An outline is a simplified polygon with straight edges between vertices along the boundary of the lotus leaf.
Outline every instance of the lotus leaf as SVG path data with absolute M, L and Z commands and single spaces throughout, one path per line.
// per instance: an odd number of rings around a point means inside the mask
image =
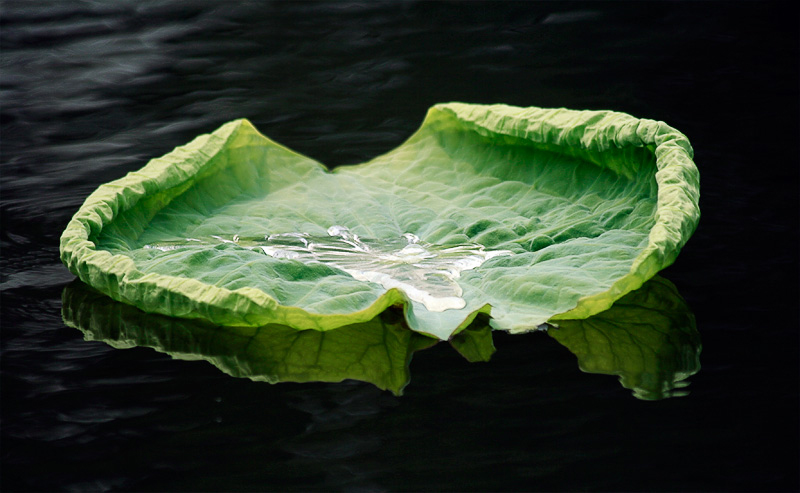
M 445 340 L 465 327 L 480 313 L 489 314 L 492 327 L 518 333 L 533 330 L 549 320 L 584 318 L 601 311 L 673 262 L 698 223 L 699 179 L 687 138 L 666 124 L 611 111 L 583 111 L 449 103 L 432 106 L 419 130 L 397 148 L 366 163 L 329 169 L 262 136 L 247 120 L 236 120 L 95 191 L 75 215 L 61 237 L 61 259 L 80 279 L 109 296 L 147 311 L 187 318 L 199 318 L 224 326 L 260 326 L 271 324 L 323 331 L 370 320 L 392 305 L 402 305 L 410 328 Z

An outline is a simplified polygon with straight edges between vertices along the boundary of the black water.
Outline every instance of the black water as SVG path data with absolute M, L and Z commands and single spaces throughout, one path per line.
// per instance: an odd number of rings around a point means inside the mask
M 2 209 L 2 466 L 0 485 L 3 491 L 412 490 L 798 490 L 798 481 L 798 101 L 798 16 L 786 3 L 322 3 L 127 1 L 5 1 L 0 6 Z M 411 383 L 400 398 L 364 383 L 272 385 L 229 377 L 205 362 L 178 361 L 146 348 L 120 350 L 88 340 L 61 321 L 61 291 L 74 278 L 58 261 L 58 237 L 69 219 L 92 190 L 226 121 L 245 116 L 270 138 L 331 165 L 359 162 L 395 147 L 417 127 L 430 104 L 449 100 L 584 109 L 612 109 L 667 122 L 690 136 L 702 176 L 701 225 L 675 264 L 664 272 L 692 307 L 703 340 L 702 370 L 691 378 L 690 396 L 650 402 L 637 400 L 612 377 L 579 372 L 574 356 L 546 335 L 496 336 L 497 353 L 489 364 L 469 364 L 442 344 L 414 356 Z

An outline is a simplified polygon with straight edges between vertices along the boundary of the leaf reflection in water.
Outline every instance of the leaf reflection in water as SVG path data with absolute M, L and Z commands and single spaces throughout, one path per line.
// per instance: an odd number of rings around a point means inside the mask
M 551 336 L 577 356 L 580 369 L 585 372 L 618 376 L 623 387 L 633 390 L 634 396 L 641 399 L 650 400 L 686 395 L 687 378 L 700 370 L 699 356 L 701 351 L 701 343 L 694 316 L 674 285 L 666 279 L 656 276 L 641 287 L 620 299 L 608 310 L 583 320 L 562 320 L 554 322 L 559 326 L 548 331 Z
M 370 321 L 325 332 L 274 325 L 253 328 L 216 326 L 200 320 L 189 320 L 145 313 L 132 306 L 114 301 L 77 280 L 65 288 L 62 294 L 62 315 L 66 324 L 82 331 L 87 340 L 99 340 L 117 348 L 150 347 L 178 359 L 208 361 L 229 375 L 270 382 L 337 382 L 349 379 L 367 382 L 400 395 L 410 379 L 409 365 L 414 352 L 436 345 L 438 341 L 408 329 L 400 312 L 390 309 Z M 638 290 L 628 294 L 606 311 L 584 320 L 560 320 L 547 333 L 577 356 L 580 369 L 586 372 L 619 376 L 622 386 L 632 390 L 635 397 L 650 400 L 685 395 L 686 379 L 699 371 L 700 338 L 693 315 L 673 284 L 657 275 Z M 486 319 L 479 317 L 472 325 L 451 339 L 449 344 L 470 362 L 489 361 L 495 349 Z
M 276 324 L 253 328 L 216 326 L 200 320 L 180 319 L 143 312 L 132 306 L 114 301 L 77 280 L 65 288 L 62 294 L 62 316 L 66 324 L 82 331 L 86 339 L 102 341 L 116 348 L 149 347 L 178 359 L 191 360 L 204 359 L 229 375 L 273 383 L 284 382 L 336 382 L 351 379 L 367 382 L 400 395 L 410 379 L 409 365 L 413 352 L 433 346 L 439 341 L 408 329 L 400 312 L 390 309 L 368 322 L 342 327 L 331 331 L 301 330 Z M 451 340 L 451 345 L 469 361 L 487 360 L 494 351 L 489 326 L 468 328 Z

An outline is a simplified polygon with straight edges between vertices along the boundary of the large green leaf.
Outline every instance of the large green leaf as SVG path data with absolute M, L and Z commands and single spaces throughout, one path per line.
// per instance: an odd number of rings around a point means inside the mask
M 232 122 L 92 193 L 70 223 L 61 238 L 61 258 L 74 274 L 105 294 L 150 312 L 207 320 L 220 325 L 255 326 L 276 323 L 300 329 L 326 330 L 370 320 L 389 306 L 403 303 L 410 328 L 444 339 L 464 328 L 479 313 L 489 313 L 493 328 L 522 333 L 557 318 L 583 318 L 602 311 L 672 262 L 698 223 L 698 175 L 687 138 L 665 124 L 608 111 L 579 111 L 451 103 L 432 106 L 420 129 L 397 149 L 361 165 L 339 167 L 333 171 L 260 135 L 246 119 Z
M 610 309 L 583 320 L 563 320 L 558 322 L 558 328 L 551 328 L 547 333 L 577 356 L 580 367 L 584 372 L 617 375 L 624 387 L 631 389 L 638 398 L 651 400 L 684 394 L 685 379 L 698 372 L 700 368 L 699 357 L 701 349 L 700 336 L 696 328 L 694 316 L 673 284 L 657 275 L 639 288 L 617 301 Z

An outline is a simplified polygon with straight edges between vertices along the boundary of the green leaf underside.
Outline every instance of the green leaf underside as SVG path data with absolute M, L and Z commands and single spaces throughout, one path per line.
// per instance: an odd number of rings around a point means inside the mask
M 432 107 L 420 129 L 400 147 L 365 164 L 331 170 L 262 136 L 245 120 L 236 120 L 149 164 L 143 169 L 99 188 L 86 202 L 62 235 L 62 261 L 84 281 L 112 297 L 151 312 L 208 320 L 218 325 L 255 326 L 276 323 L 300 329 L 326 330 L 369 320 L 389 306 L 402 303 L 410 328 L 445 340 L 464 327 L 480 312 L 491 313 L 491 327 L 521 333 L 556 318 L 582 318 L 601 311 L 672 262 L 698 223 L 698 175 L 686 137 L 664 124 L 618 113 L 487 106 L 450 103 Z M 508 250 L 513 254 L 495 257 L 458 277 L 465 307 L 435 312 L 405 296 L 402 291 L 359 280 L 332 265 L 272 257 L 228 244 L 165 251 L 143 248 L 152 243 L 218 235 L 252 237 L 290 232 L 322 236 L 332 225 L 341 225 L 363 238 L 389 239 L 410 233 L 430 244 L 443 246 L 476 243 L 490 250 Z
M 450 339 L 450 343 L 456 351 L 471 363 L 478 362 L 489 362 L 496 349 L 493 342 L 491 327 L 480 319 L 476 319 L 467 329 L 461 331 Z
M 652 400 L 685 394 L 685 379 L 701 370 L 699 359 L 701 344 L 693 314 L 673 284 L 657 275 L 639 288 L 617 301 L 610 309 L 583 320 L 560 320 L 557 327 L 548 330 L 548 334 L 576 355 L 581 370 L 590 373 L 617 375 L 623 387 L 633 390 L 637 398 Z

